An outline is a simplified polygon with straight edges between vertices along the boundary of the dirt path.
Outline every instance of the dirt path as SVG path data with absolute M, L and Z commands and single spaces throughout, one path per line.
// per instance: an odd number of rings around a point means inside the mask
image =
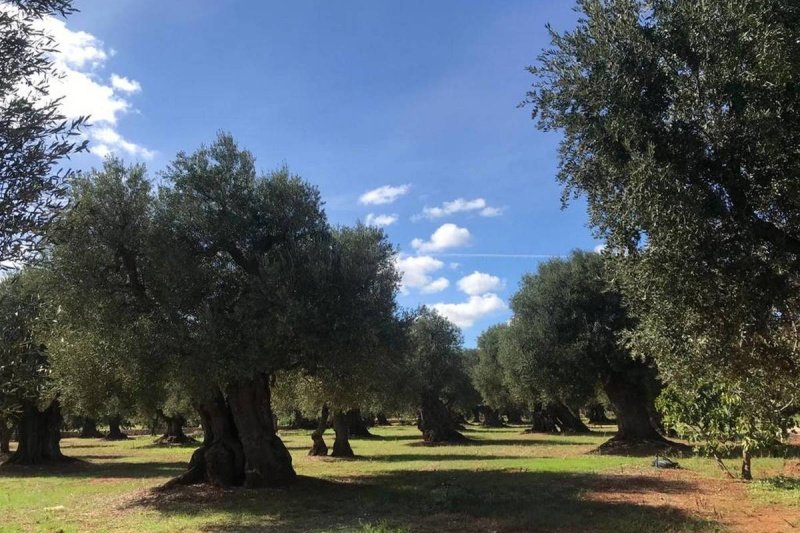
M 687 470 L 662 470 L 629 468 L 620 473 L 601 477 L 596 486 L 591 488 L 584 496 L 589 500 L 621 504 L 630 504 L 657 507 L 665 506 L 678 509 L 699 518 L 721 523 L 731 531 L 752 533 L 791 532 L 800 532 L 800 509 L 753 502 L 742 481 L 708 478 Z M 658 489 L 665 486 L 679 486 L 683 489 L 667 492 Z M 678 482 L 669 484 L 660 483 L 664 480 Z

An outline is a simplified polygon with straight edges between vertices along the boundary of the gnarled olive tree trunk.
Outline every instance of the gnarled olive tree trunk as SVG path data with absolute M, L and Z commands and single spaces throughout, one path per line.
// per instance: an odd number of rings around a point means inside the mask
M 481 406 L 481 425 L 485 427 L 502 427 L 503 425 L 499 412 L 489 406 Z
M 251 488 L 286 485 L 296 478 L 289 452 L 276 433 L 271 410 L 269 385 L 265 375 L 259 374 L 249 379 L 238 381 L 228 386 L 224 393 L 220 391 L 212 398 L 196 405 L 204 427 L 204 443 L 193 453 L 187 472 L 167 483 L 165 488 L 173 485 L 207 482 L 222 486 L 243 486 Z
M 362 414 L 360 409 L 357 408 L 348 410 L 345 414 L 347 424 L 349 431 L 349 436 L 366 438 L 374 436 L 370 432 L 366 421 Z
M 641 379 L 637 379 L 625 372 L 615 372 L 608 375 L 603 381 L 603 387 L 616 415 L 618 430 L 612 440 L 633 442 L 638 441 L 667 441 L 658 431 L 651 416 L 654 409 L 652 396 Z
M 344 412 L 340 411 L 336 411 L 333 417 L 332 425 L 335 432 L 335 439 L 331 456 L 336 457 L 354 457 L 355 455 L 349 443 L 349 427 L 348 418 Z
M 514 408 L 510 408 L 505 411 L 505 415 L 508 423 L 511 424 L 522 424 L 523 422 L 522 418 L 522 414 L 519 409 Z
M 428 443 L 453 442 L 462 442 L 468 440 L 457 429 L 457 425 L 447 408 L 438 397 L 427 395 L 422 400 L 420 408 L 418 412 L 418 429 L 422 432 L 424 441 Z
M 165 421 L 166 427 L 165 433 L 157 440 L 157 443 L 164 444 L 181 444 L 195 442 L 195 440 L 185 434 L 183 429 L 186 423 L 186 418 L 180 414 L 173 416 L 168 416 L 160 412 L 160 417 Z
M 82 417 L 81 431 L 78 438 L 102 438 L 103 434 L 97 429 L 97 424 L 95 419 L 90 417 Z
M 601 403 L 597 402 L 592 402 L 587 408 L 586 412 L 589 423 L 598 425 L 609 424 L 612 422 L 606 415 L 605 407 Z
M 105 438 L 107 440 L 123 440 L 128 438 L 127 434 L 123 433 L 121 430 L 121 424 L 122 420 L 120 415 L 115 415 L 109 418 L 109 431 Z
M 10 443 L 11 435 L 12 431 L 8 420 L 4 417 L 0 417 L 0 453 L 10 453 Z
M 317 428 L 314 431 L 311 435 L 313 443 L 308 455 L 311 456 L 327 456 L 328 452 L 328 447 L 324 440 L 323 435 L 327 428 L 329 415 L 329 409 L 327 404 L 323 404 L 321 410 Z
M 591 431 L 575 412 L 562 402 L 558 401 L 549 403 L 547 408 L 551 413 L 557 427 L 558 431 L 572 433 L 590 433 Z
M 34 465 L 52 461 L 62 461 L 69 460 L 60 451 L 60 428 L 62 420 L 58 401 L 52 401 L 45 410 L 40 411 L 34 402 L 25 401 L 22 405 L 22 415 L 18 423 L 18 445 L 15 451 L 4 464 L 15 465 Z

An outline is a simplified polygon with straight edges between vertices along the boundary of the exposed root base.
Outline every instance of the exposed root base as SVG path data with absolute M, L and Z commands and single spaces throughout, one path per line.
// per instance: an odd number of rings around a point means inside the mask
M 614 437 L 601 445 L 590 453 L 605 455 L 615 455 L 648 456 L 657 454 L 684 457 L 692 455 L 692 448 L 686 444 L 670 441 L 664 438 L 654 439 L 627 439 Z

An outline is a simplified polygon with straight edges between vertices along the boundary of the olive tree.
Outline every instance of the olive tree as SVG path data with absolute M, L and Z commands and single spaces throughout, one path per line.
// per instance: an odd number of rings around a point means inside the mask
M 794 88 L 800 72 L 800 12 L 792 0 L 682 2 L 631 0 L 580 0 L 577 6 L 582 15 L 575 30 L 551 33 L 553 46 L 544 52 L 531 70 L 536 79 L 528 97 L 541 128 L 562 131 L 559 179 L 565 186 L 565 196 L 583 194 L 587 198 L 591 223 L 606 241 L 617 266 L 616 275 L 639 323 L 631 339 L 634 352 L 653 355 L 666 382 L 686 383 L 688 393 L 696 376 L 743 395 L 741 410 L 756 421 L 764 416 L 765 406 L 778 406 L 773 421 L 797 403 L 795 383 L 800 375 L 797 347 L 800 246 L 800 154 L 795 150 L 800 140 L 800 93 Z M 744 477 L 749 475 L 749 447 L 756 440 L 764 442 L 765 432 L 742 433 Z M 786 425 L 771 435 L 767 442 L 782 438 Z
M 70 0 L 5 0 L 0 3 L 0 269 L 6 269 L 37 257 L 41 249 L 42 238 L 54 215 L 63 206 L 67 180 L 72 172 L 58 167 L 59 162 L 70 155 L 85 150 L 87 141 L 78 137 L 86 121 L 85 117 L 68 120 L 61 113 L 59 100 L 50 97 L 50 84 L 59 74 L 55 69 L 52 57 L 55 47 L 54 39 L 41 29 L 41 19 L 50 16 L 67 16 L 75 11 Z
M 545 398 L 556 400 L 567 405 L 583 405 L 594 396 L 598 384 L 604 390 L 617 415 L 618 431 L 612 442 L 664 442 L 653 421 L 654 401 L 658 391 L 655 368 L 645 360 L 633 357 L 623 342 L 622 334 L 633 325 L 625 310 L 620 293 L 611 287 L 605 277 L 605 261 L 599 254 L 575 251 L 568 259 L 552 259 L 541 264 L 536 274 L 524 276 L 518 292 L 512 297 L 511 306 L 514 313 L 507 333 L 512 348 L 501 354 L 501 364 L 506 366 L 508 374 L 524 382 L 530 390 L 537 391 Z

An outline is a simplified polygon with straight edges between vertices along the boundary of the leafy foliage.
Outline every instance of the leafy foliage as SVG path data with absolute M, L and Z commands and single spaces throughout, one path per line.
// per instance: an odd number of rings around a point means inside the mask
M 51 57 L 55 44 L 52 37 L 42 31 L 39 20 L 47 16 L 65 16 L 75 11 L 70 0 L 13 0 L 0 3 L 0 270 L 37 257 L 41 249 L 41 240 L 54 215 L 63 205 L 70 171 L 54 168 L 63 157 L 85 150 L 87 141 L 77 138 L 86 122 L 86 116 L 68 121 L 61 113 L 59 100 L 49 98 L 50 82 L 58 76 Z

